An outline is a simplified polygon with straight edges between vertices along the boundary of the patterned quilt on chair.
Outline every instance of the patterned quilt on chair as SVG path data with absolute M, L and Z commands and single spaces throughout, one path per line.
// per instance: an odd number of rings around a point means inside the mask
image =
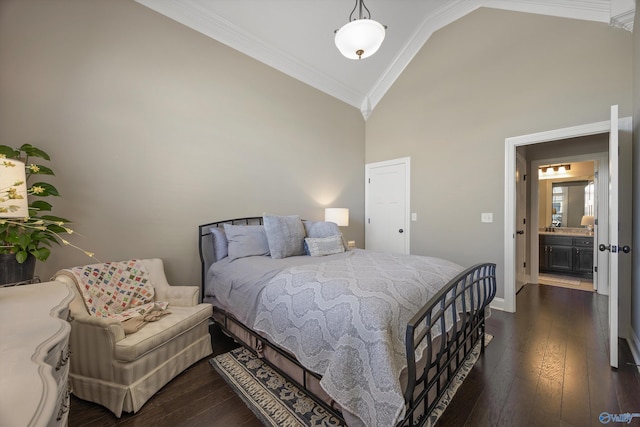
M 292 352 L 305 367 L 322 375 L 321 385 L 330 396 L 367 426 L 393 426 L 404 416 L 405 406 L 400 379 L 401 371 L 406 368 L 405 335 L 407 323 L 420 308 L 456 275 L 464 269 L 460 266 L 442 259 L 407 255 L 396 255 L 366 251 L 354 251 L 350 256 L 317 264 L 306 264 L 283 269 L 268 282 L 260 294 L 254 328 L 279 345 Z
M 164 310 L 169 306 L 167 302 L 154 301 L 155 291 L 149 280 L 149 274 L 142 262 L 134 259 L 126 261 L 94 264 L 61 270 L 58 274 L 64 274 L 72 278 L 84 300 L 87 309 L 92 316 L 116 319 L 122 322 L 151 313 Z

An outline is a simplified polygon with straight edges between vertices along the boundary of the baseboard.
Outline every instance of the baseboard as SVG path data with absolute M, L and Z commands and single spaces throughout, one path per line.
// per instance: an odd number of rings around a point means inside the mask
M 631 336 L 629 340 L 627 340 L 634 360 L 637 367 L 640 372 L 640 340 L 633 327 L 630 327 L 630 334 Z
M 490 305 L 491 308 L 496 310 L 505 311 L 505 302 L 504 298 L 500 298 L 494 297 L 494 298 Z

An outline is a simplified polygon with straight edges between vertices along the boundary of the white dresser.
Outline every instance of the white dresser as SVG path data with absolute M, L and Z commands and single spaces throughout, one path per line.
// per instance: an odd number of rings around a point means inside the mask
M 69 369 L 69 337 L 71 329 L 70 325 L 66 320 L 68 316 L 68 306 L 73 297 L 73 292 L 65 284 L 58 282 L 47 282 L 37 284 L 0 288 L 0 426 L 67 426 L 69 403 L 68 373 Z

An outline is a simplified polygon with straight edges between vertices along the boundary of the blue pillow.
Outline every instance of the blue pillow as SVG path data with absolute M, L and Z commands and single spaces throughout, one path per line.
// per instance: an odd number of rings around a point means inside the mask
M 220 227 L 211 227 L 210 232 L 212 237 L 213 253 L 213 262 L 216 262 L 228 256 L 228 241 L 225 234 L 224 228 Z
M 269 255 L 269 247 L 266 236 L 264 227 L 260 225 L 239 225 L 223 224 L 225 234 L 228 241 L 228 255 L 231 261 L 240 258 L 252 256 L 262 256 Z
M 303 221 L 304 226 L 306 231 L 306 236 L 310 238 L 324 238 L 331 237 L 336 235 L 340 235 L 345 252 L 346 251 L 350 250 L 347 243 L 338 226 L 338 225 L 332 222 L 320 221 L 316 222 L 312 221 Z M 305 254 L 311 255 L 308 250 L 308 246 L 305 244 Z
M 270 253 L 272 258 L 277 259 L 284 258 L 292 256 L 305 255 L 304 245 L 305 233 L 305 229 L 299 216 L 296 215 L 288 216 L 265 215 L 263 217 L 263 221 L 268 243 Z
M 306 233 L 306 237 L 315 238 L 323 238 L 338 235 L 342 234 L 341 233 L 336 223 L 322 221 L 318 222 L 310 221 L 305 221 L 303 222 Z

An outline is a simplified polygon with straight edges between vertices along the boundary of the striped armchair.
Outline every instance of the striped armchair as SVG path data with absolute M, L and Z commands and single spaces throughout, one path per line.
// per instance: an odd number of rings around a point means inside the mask
M 211 340 L 208 328 L 209 319 L 212 315 L 212 305 L 199 303 L 199 286 L 171 286 L 167 281 L 161 259 L 146 259 L 142 261 L 149 273 L 149 279 L 154 287 L 156 301 L 169 301 L 169 314 L 127 336 L 119 322 L 113 319 L 90 316 L 73 280 L 66 275 L 58 274 L 53 279 L 70 284 L 77 294 L 70 305 L 71 327 L 70 345 L 71 352 L 69 377 L 73 394 L 82 399 L 97 403 L 109 409 L 119 418 L 123 412 L 137 412 L 151 396 L 189 366 L 212 353 Z

